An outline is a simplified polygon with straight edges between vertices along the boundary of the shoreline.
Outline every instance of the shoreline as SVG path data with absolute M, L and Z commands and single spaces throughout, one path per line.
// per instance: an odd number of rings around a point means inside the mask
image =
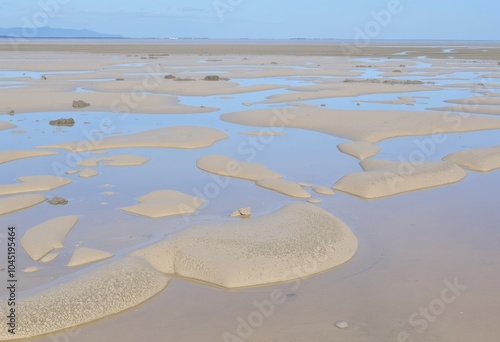
M 499 60 L 500 52 L 500 44 L 493 42 L 478 42 L 461 44 L 451 51 L 444 51 L 443 47 L 449 47 L 453 45 L 437 42 L 420 43 L 410 42 L 406 44 L 394 45 L 383 43 L 343 43 L 324 44 L 318 43 L 295 44 L 291 43 L 283 44 L 259 44 L 242 42 L 238 43 L 214 43 L 198 44 L 163 42 L 157 44 L 125 43 L 111 44 L 82 41 L 69 41 L 62 39 L 60 43 L 46 42 L 25 41 L 23 37 L 18 39 L 0 39 L 0 51 L 23 52 L 63 52 L 86 53 L 137 54 L 171 54 L 175 55 L 192 54 L 233 55 L 270 55 L 293 56 L 324 56 L 358 58 L 368 57 L 373 58 L 387 57 L 397 59 L 407 59 L 424 56 L 428 58 L 447 59 L 451 56 L 455 58 L 466 59 Z

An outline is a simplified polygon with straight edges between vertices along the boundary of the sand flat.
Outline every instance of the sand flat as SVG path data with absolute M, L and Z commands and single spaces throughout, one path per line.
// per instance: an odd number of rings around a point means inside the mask
M 494 115 L 500 115 L 500 106 L 495 107 L 493 106 L 488 106 L 484 105 L 478 106 L 456 105 L 452 106 L 448 106 L 433 108 L 429 108 L 429 110 L 438 111 L 443 111 L 455 113 L 481 114 Z
M 445 160 L 456 164 L 470 170 L 481 172 L 490 172 L 499 168 L 500 168 L 500 146 L 494 146 L 494 147 L 471 149 L 456 152 L 449 155 L 443 158 Z
M 13 150 L 11 151 L 0 151 L 0 164 L 20 159 L 36 157 L 41 156 L 45 156 L 58 154 L 58 152 L 49 151 L 33 150 Z
M 373 199 L 385 197 L 413 191 L 452 184 L 462 180 L 468 175 L 461 167 L 449 162 L 425 162 L 415 165 L 408 163 L 380 160 L 365 160 L 360 163 L 365 172 L 352 173 L 345 176 L 338 181 L 332 188 L 341 191 L 367 199 Z
M 149 158 L 135 155 L 119 155 L 115 156 L 109 156 L 105 157 L 95 158 L 86 159 L 78 163 L 79 166 L 92 167 L 98 166 L 100 164 L 107 166 L 138 166 L 142 165 L 150 160 Z
M 241 161 L 222 155 L 208 155 L 197 160 L 197 167 L 207 172 L 213 173 L 218 175 L 254 181 L 267 178 L 281 178 L 282 176 L 275 172 L 270 170 L 261 164 Z
M 60 144 L 41 146 L 37 148 L 46 148 L 65 149 L 76 152 L 95 150 L 122 148 L 136 148 L 147 147 L 195 149 L 210 146 L 219 141 L 229 137 L 217 129 L 205 127 L 191 126 L 172 126 L 174 127 L 161 128 L 144 132 L 112 137 L 108 137 L 101 140 L 91 141 L 78 141 Z
M 209 283 L 228 288 L 234 288 L 263 285 L 306 277 L 343 264 L 353 257 L 357 248 L 357 239 L 348 227 L 337 218 L 325 211 L 310 204 L 294 203 L 284 207 L 273 214 L 257 218 L 219 223 L 195 225 L 166 237 L 165 240 L 132 253 L 145 259 L 154 267 L 164 273 Z M 303 273 L 296 270 L 311 258 L 317 261 L 318 266 Z
M 99 174 L 98 171 L 89 168 L 85 168 L 79 172 L 79 177 L 84 178 L 89 178 L 97 176 Z
M 23 195 L 11 196 L 3 198 L 0 198 L 0 215 L 8 214 L 16 211 L 25 209 L 34 206 L 47 200 L 46 196 L 39 194 L 29 194 L 27 195 Z
M 330 196 L 334 195 L 334 191 L 330 188 L 323 186 L 317 186 L 319 187 L 314 187 L 313 190 L 315 192 L 318 194 Z
M 157 218 L 178 215 L 186 215 L 194 213 L 197 209 L 203 205 L 205 201 L 199 198 L 195 197 L 173 190 L 158 190 L 143 196 L 138 199 L 139 204 L 122 208 L 120 210 L 152 218 Z
M 164 80 L 147 91 L 157 94 L 168 94 L 178 96 L 210 96 L 240 94 L 285 88 L 285 85 L 262 84 L 250 86 L 240 86 L 237 82 L 219 81 L 206 81 L 202 79 L 191 78 L 193 81 L 186 81 Z M 112 81 L 110 82 L 101 82 L 86 87 L 86 89 L 105 93 L 114 92 L 128 93 L 133 89 L 140 88 L 144 81 L 124 81 L 118 82 Z M 178 78 L 186 78 L 186 75 L 178 75 Z M 197 73 L 194 77 L 200 77 Z
M 32 91 L 32 88 L 11 88 L 2 90 L 3 95 L 0 101 L 0 111 L 8 112 L 8 108 L 15 108 L 17 113 L 51 112 L 55 111 L 60 112 L 72 112 L 81 111 L 127 113 L 131 112 L 136 113 L 167 114 L 188 114 L 205 113 L 217 111 L 219 108 L 213 108 L 194 106 L 181 105 L 177 97 L 153 94 L 149 94 L 133 95 L 129 92 L 123 93 L 111 93 L 85 92 L 75 93 L 71 91 L 64 92 L 47 89 L 42 89 L 38 91 Z M 90 104 L 90 107 L 82 109 L 76 109 L 72 107 L 73 100 L 82 100 Z M 29 101 L 26 101 L 26 93 L 29 92 Z M 8 125 L 7 128 L 13 128 Z
M 17 126 L 14 125 L 10 123 L 6 122 L 0 121 L 0 130 L 5 130 L 17 127 Z
M 71 258 L 67 265 L 69 267 L 75 267 L 104 260 L 109 258 L 114 255 L 110 253 L 102 250 L 84 247 L 79 247 L 74 250 Z
M 19 177 L 17 180 L 21 183 L 13 184 L 4 184 L 0 185 L 0 195 L 16 194 L 21 193 L 41 191 L 46 191 L 58 188 L 66 185 L 72 183 L 70 179 L 54 176 L 28 176 L 26 177 Z
M 25 251 L 33 260 L 38 261 L 54 249 L 63 248 L 63 241 L 69 232 L 77 222 L 79 218 L 78 216 L 63 216 L 61 217 L 53 218 L 28 229 L 21 239 L 21 244 Z
M 358 159 L 363 160 L 374 156 L 378 154 L 381 150 L 378 146 L 362 141 L 355 141 L 339 144 L 337 147 L 341 152 L 352 156 Z
M 465 132 L 500 128 L 500 119 L 483 117 L 464 117 L 463 115 L 432 112 L 393 111 L 371 110 L 340 110 L 309 107 L 311 108 L 288 108 L 281 110 L 253 110 L 230 113 L 221 115 L 223 121 L 250 126 L 273 127 L 285 127 L 300 128 L 319 132 L 354 141 L 364 141 L 370 143 L 375 143 L 385 139 L 404 136 L 428 135 L 438 133 Z

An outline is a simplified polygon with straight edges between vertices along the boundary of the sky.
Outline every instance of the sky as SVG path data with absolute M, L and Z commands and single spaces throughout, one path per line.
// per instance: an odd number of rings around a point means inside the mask
M 456 40 L 500 40 L 500 21 L 497 16 L 500 11 L 500 1 L 494 0 L 315 0 L 300 1 L 288 0 L 142 0 L 138 1 L 116 0 L 0 0 L 0 27 L 40 27 L 47 26 L 59 28 L 87 29 L 103 33 L 117 34 L 133 38 L 187 37 L 210 38 L 267 38 L 271 39 L 298 38 L 379 39 L 433 39 Z

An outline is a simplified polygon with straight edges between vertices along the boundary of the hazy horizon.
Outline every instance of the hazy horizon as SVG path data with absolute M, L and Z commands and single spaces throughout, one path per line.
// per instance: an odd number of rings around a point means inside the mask
M 496 18 L 496 13 L 500 12 L 500 3 L 490 0 L 477 2 L 444 0 L 439 2 L 402 0 L 362 0 L 355 2 L 344 0 L 333 2 L 325 0 L 318 0 L 305 3 L 286 2 L 282 0 L 266 3 L 262 1 L 230 0 L 175 0 L 167 2 L 156 0 L 144 0 L 139 3 L 113 0 L 105 2 L 74 0 L 44 0 L 32 3 L 12 0 L 0 0 L 3 10 L 0 16 L 4 28 L 18 27 L 32 30 L 44 27 L 95 31 L 100 33 L 118 35 L 128 38 L 163 38 L 174 37 L 224 39 L 291 39 L 296 38 L 317 39 L 422 40 L 481 41 L 497 41 L 500 24 Z

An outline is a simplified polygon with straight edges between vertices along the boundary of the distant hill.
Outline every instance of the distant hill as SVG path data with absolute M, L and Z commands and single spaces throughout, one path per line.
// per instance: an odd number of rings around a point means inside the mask
M 13 37 L 36 38 L 124 38 L 119 35 L 108 34 L 104 34 L 89 30 L 83 29 L 79 30 L 73 29 L 65 29 L 46 27 L 36 28 L 38 29 L 28 28 L 15 27 L 11 28 L 0 28 L 0 37 Z

